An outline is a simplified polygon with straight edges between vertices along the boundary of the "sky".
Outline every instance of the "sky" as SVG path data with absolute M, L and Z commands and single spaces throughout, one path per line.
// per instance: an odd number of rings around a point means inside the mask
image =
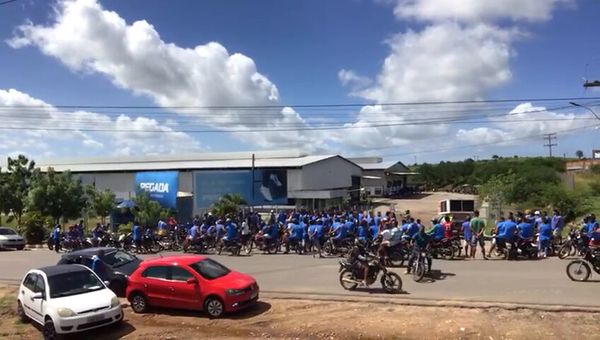
M 600 2 L 591 0 L 306 0 L 286 1 L 202 0 L 128 0 L 18 0 L 0 6 L 0 148 L 0 158 L 23 153 L 35 159 L 48 160 L 94 156 L 128 156 L 206 152 L 297 149 L 310 153 L 381 157 L 409 164 L 478 158 L 547 155 L 543 135 L 557 133 L 553 155 L 573 157 L 578 149 L 591 158 L 591 149 L 600 148 L 598 121 L 589 110 L 568 104 L 572 101 L 600 112 L 600 91 L 582 88 L 583 79 L 600 79 L 600 41 L 598 37 Z

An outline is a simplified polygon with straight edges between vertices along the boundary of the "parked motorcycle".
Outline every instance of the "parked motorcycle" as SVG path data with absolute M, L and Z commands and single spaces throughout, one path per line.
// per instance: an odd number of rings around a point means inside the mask
M 349 237 L 342 239 L 336 246 L 336 243 L 332 237 L 329 237 L 325 242 L 322 249 L 325 255 L 330 256 L 338 255 L 339 256 L 344 256 L 348 254 L 354 245 L 354 239 Z
M 378 260 L 373 260 L 369 261 L 368 266 L 369 266 L 366 281 L 369 285 L 373 284 L 380 276 L 380 282 L 383 288 L 386 293 L 395 294 L 402 292 L 402 280 L 398 274 L 388 271 L 386 267 Z M 354 290 L 363 280 L 364 270 L 353 263 L 351 263 L 346 260 L 340 260 L 339 277 L 340 285 L 347 290 Z
M 592 269 L 598 274 L 600 274 L 600 250 L 593 250 L 588 248 L 585 253 L 584 257 L 581 259 L 571 261 L 567 266 L 566 269 L 567 276 L 574 281 L 587 281 L 591 274 Z
M 218 241 L 216 248 L 217 254 L 220 255 L 223 251 L 227 251 L 231 253 L 231 255 L 236 256 L 240 255 L 241 249 L 241 244 L 239 240 L 226 240 L 222 239 Z
M 567 239 L 561 246 L 558 251 L 558 258 L 563 259 L 574 256 L 578 254 L 583 255 L 586 253 L 587 247 L 587 242 L 582 236 L 579 230 L 575 229 L 571 229 L 567 237 Z

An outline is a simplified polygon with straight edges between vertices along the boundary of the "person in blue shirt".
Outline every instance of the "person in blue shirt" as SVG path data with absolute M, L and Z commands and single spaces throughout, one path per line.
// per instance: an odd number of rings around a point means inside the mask
M 358 239 L 363 242 L 365 242 L 370 239 L 370 236 L 368 228 L 367 221 L 365 220 L 363 220 L 358 227 L 357 234 Z
M 552 236 L 552 227 L 550 223 L 548 223 L 548 218 L 543 219 L 538 231 L 539 232 L 538 243 L 538 257 L 547 257 L 547 250 L 549 247 Z
M 505 246 L 504 231 L 504 227 L 505 219 L 502 215 L 496 223 L 495 230 L 494 232 L 495 236 L 492 242 L 492 246 L 490 248 L 488 255 L 490 258 L 492 253 L 497 247 L 501 248 Z
M 98 247 L 98 245 L 102 236 L 103 236 L 103 229 L 101 224 L 99 223 L 98 222 L 92 231 L 92 243 L 94 247 Z
M 410 218 L 406 232 L 406 236 L 407 234 L 411 239 L 415 237 L 414 236 L 418 234 L 419 230 L 419 226 L 416 222 L 415 224 L 414 218 Z
M 314 257 L 314 250 L 319 248 L 318 246 L 317 227 L 316 220 L 312 220 L 309 222 L 309 226 L 306 233 L 308 238 L 308 245 L 306 250 L 312 252 Z
M 501 238 L 512 245 L 514 245 L 515 242 L 518 237 L 517 232 L 517 225 L 514 220 L 514 217 L 511 215 L 503 224 L 503 230 L 501 235 Z
M 226 232 L 225 225 L 224 225 L 222 220 L 220 220 L 216 222 L 215 229 L 215 240 L 217 240 L 221 239 Z
M 465 244 L 464 248 L 465 250 L 465 254 L 469 254 L 469 250 L 468 252 L 470 246 L 475 247 L 476 247 L 476 243 L 475 245 L 471 244 L 473 243 L 471 227 L 470 222 L 470 216 L 465 219 L 465 220 L 462 224 L 461 230 L 462 232 Z
M 562 243 L 562 231 L 564 227 L 565 223 L 564 218 L 557 209 L 554 209 L 552 218 L 551 222 L 551 226 L 553 235 L 557 241 L 558 243 Z
M 432 239 L 437 242 L 441 241 L 444 237 L 444 228 L 441 223 L 439 223 L 435 218 L 431 220 L 431 221 L 433 225 L 432 229 L 431 229 L 426 233 L 431 236 L 432 236 Z
M 322 257 L 321 252 L 322 247 L 325 241 L 325 239 L 327 232 L 327 228 L 324 224 L 322 220 L 318 219 L 317 218 L 316 225 L 316 230 L 317 244 L 316 242 L 318 253 L 319 253 L 319 257 Z
M 52 234 L 52 237 L 54 245 L 54 250 L 58 253 L 60 249 L 61 232 L 61 228 L 60 224 L 56 224 Z
M 132 237 L 136 248 L 136 252 L 140 252 L 142 248 L 142 229 L 137 221 L 134 221 L 133 227 L 132 230 Z
M 292 222 L 288 224 L 288 231 L 289 235 L 286 243 L 285 244 L 286 248 L 285 253 L 289 253 L 290 243 L 295 244 L 299 247 L 302 240 L 303 239 L 304 229 L 297 221 L 298 220 L 292 220 Z
M 350 234 L 354 235 L 356 232 L 356 226 L 351 216 L 344 224 L 345 224 L 347 232 Z
M 332 233 L 333 231 L 334 236 L 332 239 L 334 246 L 339 246 L 344 238 L 346 238 L 347 234 L 347 228 L 345 224 L 339 222 L 335 222 L 337 223 L 334 223 Z
M 232 220 L 228 219 L 226 221 L 226 234 L 223 238 L 223 239 L 226 243 L 229 241 L 235 241 L 239 239 L 239 235 L 237 226 Z
M 91 267 L 90 269 L 102 280 L 105 281 L 108 279 L 106 269 L 102 260 L 103 259 L 105 254 L 103 249 L 98 250 L 98 254 L 93 256 L 91 260 L 92 260 Z
M 378 237 L 379 233 L 379 228 L 378 224 L 375 223 L 375 219 L 373 219 L 371 225 L 369 226 L 369 230 L 371 237 L 372 240 L 374 240 Z
M 378 227 L 380 226 L 380 222 L 382 217 L 381 215 L 381 211 L 378 211 L 376 216 L 373 218 L 374 222 L 374 224 Z
M 531 224 L 526 222 L 523 218 L 519 218 L 519 222 L 520 222 L 517 227 L 518 227 L 519 233 L 519 238 L 523 241 L 529 240 L 529 239 L 533 238 L 534 234 L 534 228 Z M 540 224 L 541 226 L 541 222 L 540 220 Z

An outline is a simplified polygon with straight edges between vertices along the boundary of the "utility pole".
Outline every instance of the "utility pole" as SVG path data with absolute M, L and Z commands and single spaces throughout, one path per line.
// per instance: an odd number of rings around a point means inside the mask
M 557 146 L 557 143 L 553 143 L 553 141 L 556 141 L 557 137 L 556 138 L 556 133 L 549 133 L 551 134 L 546 134 L 545 133 L 544 138 L 547 142 L 547 144 L 544 144 L 544 147 L 548 147 L 549 151 L 549 157 L 552 157 L 552 148 L 553 146 Z

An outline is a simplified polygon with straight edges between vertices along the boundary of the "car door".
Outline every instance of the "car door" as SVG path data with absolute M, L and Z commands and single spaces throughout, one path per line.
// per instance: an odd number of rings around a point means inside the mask
M 47 298 L 48 298 L 48 294 L 46 290 L 46 284 L 44 276 L 37 274 L 35 284 L 33 291 L 33 294 L 42 293 L 43 298 L 39 299 L 30 299 L 32 303 L 32 309 L 37 319 L 41 323 L 43 323 L 43 318 L 45 314 L 44 307 L 45 307 Z
M 170 267 L 158 265 L 146 268 L 142 274 L 144 278 L 143 284 L 145 289 L 149 304 L 153 306 L 164 307 L 169 307 L 171 303 L 172 293 L 168 282 Z
M 196 310 L 201 310 L 202 308 L 200 301 L 200 287 L 197 279 L 191 272 L 184 268 L 179 266 L 173 265 L 171 268 L 171 276 L 169 282 L 169 287 L 172 296 L 171 301 L 173 308 L 191 309 Z M 196 283 L 190 283 L 186 282 L 191 278 L 196 279 Z
M 38 320 L 37 316 L 34 312 L 33 307 L 33 299 L 32 299 L 34 292 L 36 280 L 38 275 L 34 273 L 29 273 L 25 278 L 21 287 L 21 291 L 22 301 L 23 308 L 27 316 L 37 321 Z

